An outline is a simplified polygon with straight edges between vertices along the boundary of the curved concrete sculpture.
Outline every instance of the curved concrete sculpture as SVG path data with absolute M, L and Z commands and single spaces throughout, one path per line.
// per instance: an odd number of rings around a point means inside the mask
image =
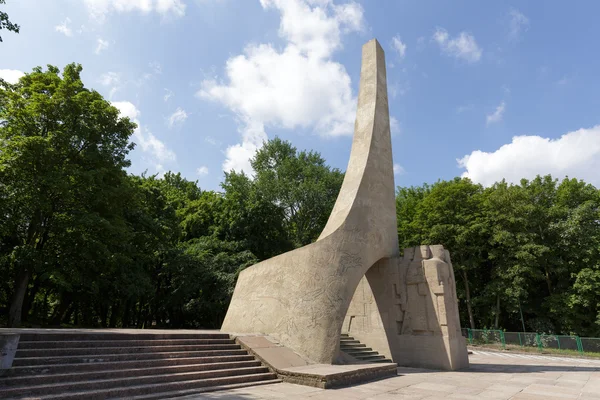
M 226 316 L 222 326 L 223 331 L 239 333 L 260 333 L 274 336 L 281 343 L 313 362 L 331 364 L 338 358 L 340 336 L 346 315 L 359 282 L 365 277 L 372 291 L 383 325 L 379 333 L 379 340 L 396 362 L 401 358 L 397 316 L 398 306 L 396 290 L 403 283 L 398 281 L 399 251 L 397 231 L 394 182 L 384 52 L 376 39 L 363 45 L 361 73 L 355 129 L 349 163 L 341 189 L 327 224 L 316 242 L 257 264 L 241 272 Z
M 339 338 L 345 315 L 358 283 L 369 269 L 380 260 L 398 256 L 398 247 L 393 169 L 384 53 L 377 40 L 372 40 L 363 46 L 361 74 L 355 130 L 349 163 L 339 196 L 326 226 L 316 242 L 262 262 L 244 270 L 239 276 L 230 306 L 222 327 L 223 331 L 243 333 L 267 333 L 276 336 L 280 342 L 313 361 L 323 363 L 333 363 L 339 350 Z
M 454 274 L 449 252 L 440 245 L 424 246 L 404 249 L 404 256 L 395 263 L 382 270 L 378 268 L 370 269 L 357 288 L 347 313 L 342 332 L 347 333 L 403 366 L 420 367 L 453 370 L 468 367 L 468 360 L 466 342 L 461 332 Z

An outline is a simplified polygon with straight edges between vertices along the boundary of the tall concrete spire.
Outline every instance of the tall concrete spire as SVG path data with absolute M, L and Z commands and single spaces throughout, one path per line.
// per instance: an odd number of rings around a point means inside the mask
M 395 362 L 407 365 L 403 360 L 409 360 L 409 364 L 454 369 L 468 365 L 465 342 L 460 333 L 453 274 L 449 256 L 441 246 L 431 246 L 439 256 L 429 257 L 430 247 L 422 246 L 423 257 L 399 259 L 395 201 L 395 192 L 384 51 L 374 38 L 363 46 L 360 84 L 354 134 L 350 158 L 341 190 L 325 228 L 316 242 L 267 260 L 246 269 L 240 275 L 222 329 L 227 332 L 271 335 L 303 357 L 318 363 L 334 363 L 340 355 L 340 337 L 351 302 L 355 309 L 365 309 L 364 299 L 368 297 L 381 324 L 359 332 L 371 347 L 392 358 Z M 364 297 L 356 291 L 360 281 Z
M 384 51 L 374 38 L 363 46 L 361 76 L 354 136 L 350 158 L 344 181 L 332 213 L 324 230 L 316 242 L 257 264 L 245 270 L 240 274 L 222 330 L 240 333 L 265 333 L 277 337 L 282 343 L 314 362 L 332 363 L 337 355 L 342 324 L 356 287 L 369 268 L 380 260 L 397 256 L 398 252 L 394 181 Z

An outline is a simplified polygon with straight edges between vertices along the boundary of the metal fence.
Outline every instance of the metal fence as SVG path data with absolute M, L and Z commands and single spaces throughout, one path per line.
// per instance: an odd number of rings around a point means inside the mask
M 462 333 L 471 345 L 499 344 L 504 350 L 507 345 L 513 346 L 530 347 L 537 347 L 540 351 L 545 349 L 568 350 L 582 353 L 600 353 L 600 338 L 586 338 L 577 336 L 563 335 L 554 335 L 525 332 L 507 332 L 500 330 L 477 329 L 463 328 Z

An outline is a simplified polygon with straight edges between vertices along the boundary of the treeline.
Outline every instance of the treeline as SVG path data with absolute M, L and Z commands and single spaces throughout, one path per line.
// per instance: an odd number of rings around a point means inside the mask
M 72 63 L 61 72 L 55 67 L 37 68 L 14 85 L 0 80 L 0 299 L 0 325 L 44 326 L 218 328 L 223 320 L 238 273 L 249 265 L 315 241 L 323 228 L 342 184 L 343 173 L 326 165 L 319 153 L 298 151 L 289 143 L 278 139 L 271 140 L 252 157 L 253 178 L 236 172 L 226 173 L 220 191 L 205 191 L 179 174 L 133 176 L 126 173 L 134 125 L 98 93 L 85 88 L 80 79 L 81 67 Z M 398 189 L 397 206 L 400 249 L 421 244 L 443 244 L 452 254 L 463 326 L 561 333 L 576 333 L 583 336 L 600 335 L 600 193 L 594 186 L 572 179 L 559 182 L 547 176 L 513 186 L 502 182 L 486 189 L 465 179 Z
M 600 193 L 594 186 L 575 179 L 565 179 L 560 182 L 549 176 L 539 177 L 531 181 L 523 180 L 517 185 L 510 185 L 502 181 L 486 189 L 464 178 L 419 187 L 399 188 L 397 196 L 398 229 L 401 248 L 422 244 L 442 244 L 449 249 L 455 272 L 462 326 L 474 328 L 500 328 L 512 331 L 531 331 L 568 334 L 575 333 L 584 336 L 600 336 Z
M 218 328 L 223 318 L 239 271 L 259 261 L 314 241 L 327 220 L 343 179 L 343 173 L 327 166 L 319 154 L 312 152 L 299 152 L 287 142 L 276 139 L 266 144 L 253 158 L 254 179 L 234 172 L 225 174 L 221 192 L 204 191 L 178 174 L 166 173 L 164 177 L 128 175 L 124 169 L 130 165 L 126 155 L 134 147 L 128 142 L 136 126 L 96 92 L 85 89 L 80 79 L 81 66 L 69 64 L 61 74 L 57 68 L 49 66 L 47 71 L 37 68 L 14 85 L 0 82 L 0 277 L 0 322 L 9 326 L 175 327 L 197 327 Z

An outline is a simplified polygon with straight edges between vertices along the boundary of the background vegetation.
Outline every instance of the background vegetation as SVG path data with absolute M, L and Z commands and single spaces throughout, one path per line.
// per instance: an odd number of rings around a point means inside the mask
M 81 66 L 72 63 L 61 74 L 57 67 L 37 68 L 14 85 L 0 81 L 0 277 L 0 323 L 14 326 L 162 327 L 220 327 L 239 271 L 254 263 L 314 241 L 326 223 L 343 179 L 343 173 L 326 165 L 319 153 L 298 151 L 289 143 L 276 138 L 270 141 L 253 156 L 254 178 L 233 172 L 225 174 L 221 191 L 206 191 L 177 174 L 135 176 L 126 174 L 128 152 L 134 148 L 129 140 L 136 126 L 93 90 L 86 89 L 80 79 Z M 450 250 L 456 274 L 462 324 L 473 328 L 492 327 L 562 333 L 576 333 L 583 336 L 600 335 L 600 191 L 585 182 L 566 179 L 560 182 L 548 176 L 514 185 L 500 182 L 489 189 L 460 178 L 417 187 L 397 189 L 398 230 L 401 248 L 422 244 L 442 244 Z

